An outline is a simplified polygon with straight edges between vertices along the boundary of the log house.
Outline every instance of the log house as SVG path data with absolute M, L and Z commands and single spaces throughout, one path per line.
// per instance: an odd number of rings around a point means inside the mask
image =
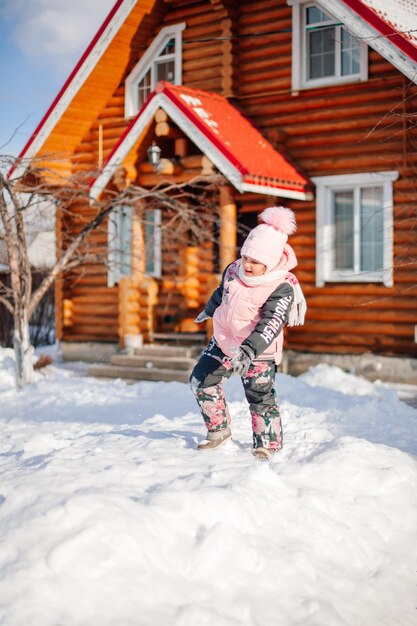
M 63 176 L 100 167 L 102 173 L 92 182 L 92 194 L 99 198 L 108 185 L 138 184 L 149 188 L 164 179 L 183 183 L 202 173 L 220 172 L 228 182 L 218 189 L 219 232 L 216 246 L 211 240 L 200 246 L 161 241 L 147 260 L 145 209 L 131 216 L 132 258 L 128 272 L 111 276 L 107 265 L 90 265 L 76 275 L 65 275 L 56 285 L 57 337 L 66 342 L 119 342 L 123 347 L 126 334 L 140 334 L 150 343 L 157 332 L 194 332 L 200 329 L 191 320 L 203 308 L 219 272 L 238 255 L 244 231 L 256 225 L 258 212 L 272 204 L 285 204 L 295 211 L 299 230 L 291 239 L 299 261 L 296 272 L 309 304 L 306 325 L 287 331 L 287 347 L 297 351 L 416 355 L 417 306 L 416 169 L 417 38 L 413 35 L 417 14 L 410 14 L 405 25 L 400 0 L 390 16 L 378 11 L 376 0 L 238 0 L 118 0 L 20 156 L 44 156 L 45 166 Z M 153 140 L 162 148 L 161 167 L 155 172 L 145 156 Z M 57 243 L 60 247 L 63 229 L 77 229 L 77 225 L 57 219 Z M 92 233 L 92 241 L 104 242 L 107 232 Z M 85 204 L 77 208 L 81 216 L 89 213 Z

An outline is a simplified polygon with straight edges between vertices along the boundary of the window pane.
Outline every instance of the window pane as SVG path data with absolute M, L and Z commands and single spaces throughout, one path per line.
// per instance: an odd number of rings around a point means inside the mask
M 146 256 L 145 267 L 145 271 L 148 275 L 155 276 L 160 276 L 161 254 L 161 228 L 160 224 L 161 216 L 161 212 L 159 208 L 154 210 L 145 210 L 145 252 Z
M 317 7 L 312 6 L 307 8 L 306 13 L 306 22 L 308 25 L 328 21 L 335 21 Z
M 371 188 L 363 188 L 360 195 L 361 199 L 360 234 L 361 241 L 360 250 L 360 269 L 363 271 L 375 271 L 383 269 L 383 191 L 382 187 L 373 187 Z
M 335 72 L 335 29 L 332 27 L 326 28 L 316 29 L 308 32 L 309 64 L 309 79 L 314 79 L 329 76 L 334 76 Z
M 163 49 L 158 56 L 162 56 L 175 53 L 175 38 L 171 38 L 164 47 Z
M 139 108 L 144 104 L 151 92 L 151 71 L 149 70 L 139 83 L 138 86 L 138 102 Z
M 333 193 L 334 215 L 335 239 L 334 269 L 341 270 L 354 270 L 354 213 L 353 209 L 354 205 L 353 191 L 342 191 Z
M 175 79 L 175 60 L 160 62 L 156 64 L 156 81 L 162 80 L 173 83 Z
M 360 49 L 358 40 L 347 32 L 343 27 L 341 30 L 341 60 L 342 76 L 358 74 L 360 71 Z
M 145 237 L 146 259 L 146 264 L 145 269 L 146 273 L 152 275 L 155 269 L 155 255 L 154 244 L 155 230 L 154 219 L 155 215 L 153 211 L 148 211 L 148 209 L 145 213 Z
M 120 253 L 121 273 L 124 275 L 130 275 L 131 271 L 131 237 L 132 233 L 131 224 L 131 207 L 121 207 L 120 212 L 119 223 L 120 231 L 119 235 L 120 239 Z
M 131 207 L 117 207 L 112 212 L 109 219 L 108 244 L 109 255 L 108 253 L 109 270 L 110 286 L 118 283 L 122 275 L 131 275 L 131 253 L 132 249 L 131 236 L 132 231 L 131 226 Z

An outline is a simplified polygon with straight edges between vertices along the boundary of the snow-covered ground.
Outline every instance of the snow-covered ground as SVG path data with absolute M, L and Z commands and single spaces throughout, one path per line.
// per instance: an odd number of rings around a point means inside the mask
M 415 626 L 417 616 L 417 410 L 400 401 L 395 391 L 353 376 L 329 366 L 318 366 L 298 378 L 278 374 L 277 386 L 283 414 L 285 449 L 270 462 L 257 461 L 251 454 L 249 416 L 238 378 L 226 383 L 233 421 L 233 441 L 216 451 L 196 452 L 195 444 L 205 433 L 191 393 L 185 384 L 109 381 L 82 377 L 60 366 L 50 366 L 37 375 L 37 382 L 19 393 L 14 388 L 12 351 L 0 349 L 0 626 Z

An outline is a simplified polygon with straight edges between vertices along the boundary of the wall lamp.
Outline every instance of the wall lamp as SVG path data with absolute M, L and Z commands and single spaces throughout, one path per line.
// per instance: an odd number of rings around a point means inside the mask
M 148 160 L 149 162 L 152 166 L 155 171 L 159 170 L 161 158 L 161 148 L 153 141 L 151 145 L 147 150 Z

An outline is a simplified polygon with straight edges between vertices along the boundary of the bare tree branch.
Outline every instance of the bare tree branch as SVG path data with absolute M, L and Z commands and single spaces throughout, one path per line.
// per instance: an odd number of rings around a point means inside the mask
M 14 310 L 12 305 L 11 304 L 7 299 L 0 295 L 0 304 L 3 304 L 6 308 L 12 315 L 14 314 Z

